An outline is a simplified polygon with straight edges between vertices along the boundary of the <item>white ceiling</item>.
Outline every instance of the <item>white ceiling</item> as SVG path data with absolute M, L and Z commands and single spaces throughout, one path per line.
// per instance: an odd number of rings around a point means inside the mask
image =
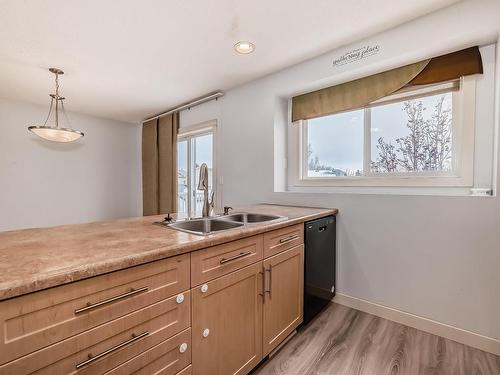
M 173 106 L 218 89 L 226 90 L 258 77 L 294 64 L 345 44 L 392 27 L 457 2 L 457 0 L 312 0 L 109 0 L 0 0 L 0 97 L 48 105 L 48 94 L 53 88 L 53 76 L 45 70 L 52 65 L 61 68 L 66 72 L 61 81 L 62 92 L 67 98 L 67 109 L 108 118 L 134 122 Z M 256 44 L 256 52 L 250 55 L 237 55 L 232 48 L 237 40 L 250 40 Z

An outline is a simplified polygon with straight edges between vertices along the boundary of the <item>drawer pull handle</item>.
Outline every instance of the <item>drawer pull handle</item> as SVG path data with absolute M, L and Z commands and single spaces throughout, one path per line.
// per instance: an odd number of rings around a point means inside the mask
M 210 333 L 210 330 L 207 328 L 203 330 L 202 335 L 204 338 L 208 337 Z
M 89 302 L 87 305 L 81 308 L 76 309 L 74 313 L 77 314 L 96 308 L 105 305 L 119 300 L 125 298 L 141 293 L 148 290 L 148 287 L 144 287 L 136 289 L 132 288 L 130 291 L 120 295 L 116 296 L 110 298 L 93 304 Z
M 79 369 L 85 366 L 90 364 L 95 361 L 102 358 L 107 355 L 124 347 L 150 334 L 146 331 L 138 335 L 132 334 L 131 338 L 117 345 L 98 354 L 94 356 L 93 357 L 90 353 L 88 357 L 88 359 L 80 363 L 76 364 L 76 369 Z
M 179 352 L 181 353 L 185 353 L 187 351 L 188 347 L 187 343 L 182 343 L 179 348 Z
M 299 237 L 298 235 L 294 235 L 292 236 L 280 239 L 279 242 L 280 244 L 292 241 L 293 240 L 298 239 Z
M 237 255 L 230 257 L 226 258 L 222 258 L 220 261 L 220 264 L 224 264 L 238 259 L 252 254 L 252 252 L 248 251 L 250 252 L 243 252 Z

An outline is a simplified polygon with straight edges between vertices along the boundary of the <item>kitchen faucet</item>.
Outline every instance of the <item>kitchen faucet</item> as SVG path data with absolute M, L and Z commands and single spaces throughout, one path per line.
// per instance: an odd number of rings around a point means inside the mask
M 214 193 L 212 190 L 210 202 L 208 196 L 208 168 L 206 163 L 203 163 L 200 168 L 199 176 L 199 180 L 197 189 L 203 191 L 203 203 L 202 216 L 205 217 L 211 216 L 214 206 Z

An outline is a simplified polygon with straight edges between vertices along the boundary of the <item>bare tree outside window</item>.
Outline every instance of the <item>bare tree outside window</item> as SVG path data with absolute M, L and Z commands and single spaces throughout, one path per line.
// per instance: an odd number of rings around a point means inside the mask
M 370 163 L 372 172 L 386 173 L 395 172 L 438 171 L 450 171 L 452 164 L 452 109 L 445 104 L 445 95 L 441 95 L 436 98 L 431 115 L 421 100 L 410 100 L 402 103 L 402 110 L 406 116 L 406 135 L 396 138 L 394 142 L 383 137 L 379 137 L 376 144 L 377 154 L 375 160 Z

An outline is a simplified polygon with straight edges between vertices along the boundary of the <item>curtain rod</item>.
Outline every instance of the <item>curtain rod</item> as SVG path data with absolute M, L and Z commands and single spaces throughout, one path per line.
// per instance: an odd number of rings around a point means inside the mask
M 190 109 L 190 108 L 204 103 L 215 99 L 216 101 L 220 97 L 224 96 L 224 94 L 221 90 L 216 92 L 212 93 L 196 99 L 190 102 L 180 105 L 161 113 L 146 119 L 141 122 L 143 123 L 155 119 L 186 109 Z

